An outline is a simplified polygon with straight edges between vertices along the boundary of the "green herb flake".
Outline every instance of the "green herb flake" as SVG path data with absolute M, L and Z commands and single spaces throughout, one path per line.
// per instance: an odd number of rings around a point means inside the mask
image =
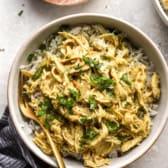
M 23 87 L 21 93 L 23 97 L 27 95 L 27 90 L 24 88 Z
M 36 60 L 36 58 L 35 54 L 32 53 L 30 54 L 29 55 L 27 58 L 28 63 L 30 63 L 34 60 Z
M 80 123 L 83 125 L 87 123 L 88 123 L 92 122 L 92 118 L 90 118 L 86 116 L 84 117 L 83 117 L 80 119 Z
M 45 70 L 46 66 L 47 65 L 42 65 L 44 66 L 39 67 L 36 71 L 32 76 L 32 80 L 34 80 L 34 81 L 38 79 L 38 77 L 39 79 L 42 73 L 44 68 Z
M 92 85 L 99 88 L 99 89 L 103 90 L 115 85 L 117 83 L 115 81 L 107 77 L 98 75 L 99 74 L 91 74 L 90 79 Z
M 72 89 L 69 89 L 70 96 L 76 101 L 78 98 L 79 100 L 80 94 L 81 93 Z
M 38 110 L 37 116 L 41 117 L 45 115 L 46 113 L 46 111 L 40 110 L 39 112 Z
M 62 116 L 58 114 L 56 114 L 55 117 L 55 119 L 61 122 L 65 121 L 64 120 L 63 116 Z
M 80 147 L 83 148 L 87 145 L 85 144 L 87 143 L 83 142 L 81 144 L 80 142 Z
M 57 96 L 61 105 L 65 105 L 66 103 L 66 97 L 61 93 L 59 94 L 57 95 L 59 96 Z
M 49 129 L 50 125 L 51 122 L 55 119 L 54 115 L 50 114 L 47 114 L 45 118 L 45 128 L 48 129 Z
M 92 59 L 85 56 L 83 56 L 83 61 L 91 67 L 94 67 L 94 61 Z
M 119 128 L 119 124 L 115 122 L 106 121 L 106 123 L 105 123 L 109 131 L 110 132 L 114 132 L 118 130 Z
M 59 28 L 59 31 L 66 31 L 70 29 L 70 25 L 66 24 L 62 24 Z
M 127 101 L 124 102 L 124 107 L 127 107 L 131 104 Z
M 129 138 L 130 137 L 119 135 L 118 134 L 118 138 L 122 143 L 128 140 Z
M 137 115 L 139 119 L 143 119 L 146 112 L 143 106 L 140 106 L 137 112 Z
M 106 55 L 102 55 L 99 57 L 103 60 L 105 60 L 109 62 L 110 60 L 111 59 L 105 56 Z
M 22 16 L 22 15 L 24 11 L 22 10 L 20 10 L 18 14 L 18 16 Z
M 96 65 L 95 63 L 95 67 L 98 71 L 104 64 L 102 63 L 97 63 Z
M 44 50 L 46 49 L 46 46 L 43 42 L 41 45 L 40 43 L 39 49 L 43 51 Z
M 93 110 L 95 110 L 97 108 L 97 104 L 94 98 L 94 96 L 90 95 L 89 98 L 90 109 Z
M 82 137 L 81 136 L 81 140 L 85 142 L 88 141 L 92 141 L 95 137 L 99 135 L 99 131 L 96 131 L 89 127 L 88 129 L 87 127 Z
M 0 52 L 4 52 L 6 50 L 4 48 L 0 48 Z
M 65 105 L 67 109 L 72 109 L 74 102 L 75 101 L 71 98 L 67 98 L 69 99 L 67 100 Z
M 132 83 L 131 79 L 130 79 L 128 74 L 126 73 L 124 74 L 123 74 L 121 78 L 126 84 L 131 85 Z
M 46 114 L 51 112 L 52 108 L 51 100 L 49 98 L 45 98 L 44 101 L 39 104 L 40 109 L 37 114 L 37 116 L 41 116 L 39 117 L 46 115 Z
M 107 94 L 112 97 L 115 96 L 115 91 L 112 89 L 113 90 L 107 89 Z
M 83 61 L 87 64 L 92 68 L 96 68 L 94 69 L 99 70 L 103 64 L 103 63 L 96 62 L 96 61 L 92 59 L 85 56 L 83 56 Z
M 72 109 L 74 102 L 75 101 L 71 98 L 67 98 L 61 93 L 59 94 L 57 95 L 59 96 L 57 96 L 61 105 L 65 106 L 68 110 Z

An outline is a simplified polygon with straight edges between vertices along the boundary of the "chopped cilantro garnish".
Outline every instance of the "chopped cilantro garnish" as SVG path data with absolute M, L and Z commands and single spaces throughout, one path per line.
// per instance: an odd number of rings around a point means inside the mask
M 143 106 L 140 106 L 137 112 L 137 114 L 138 118 L 143 119 L 146 111 L 145 110 Z
M 67 100 L 65 105 L 67 109 L 72 109 L 74 102 L 75 101 L 71 98 L 67 98 L 69 99 Z
M 60 93 L 59 95 L 58 93 L 58 98 L 61 105 L 65 106 L 68 110 L 72 109 L 74 102 L 75 101 L 71 98 L 68 98 L 64 96 L 64 95 Z
M 105 55 L 101 55 L 100 58 L 103 60 L 110 61 L 110 58 L 106 57 Z
M 45 125 L 46 129 L 49 129 L 50 124 L 55 118 L 56 117 L 52 114 L 47 114 L 45 118 Z
M 55 116 L 55 120 L 56 119 L 61 122 L 65 121 L 64 120 L 63 116 L 62 116 L 58 114 L 56 114 Z
M 43 42 L 41 45 L 40 43 L 39 49 L 41 50 L 45 50 L 46 48 L 46 46 Z
M 92 68 L 95 68 L 96 70 L 100 69 L 100 68 L 102 65 L 102 63 L 97 62 L 94 60 L 85 56 L 83 56 L 83 61 L 87 64 Z
M 92 118 L 90 118 L 86 116 L 84 118 L 83 116 L 80 120 L 80 122 L 82 125 L 88 123 L 92 122 Z
M 130 104 L 130 102 L 126 101 L 124 103 L 124 107 L 128 107 Z
M 117 136 L 120 141 L 123 142 L 127 141 L 129 138 L 128 136 L 119 135 Z
M 109 131 L 110 132 L 114 132 L 118 130 L 119 128 L 119 124 L 115 122 L 106 121 L 106 125 Z
M 45 118 L 45 126 L 48 127 L 47 125 L 49 125 L 49 124 L 52 120 L 56 119 L 61 122 L 65 119 L 59 114 L 57 114 L 55 115 L 53 110 L 53 106 L 50 99 L 49 98 L 45 98 L 44 101 L 39 104 L 40 109 L 37 114 L 37 116 L 41 117 L 44 116 Z
M 114 86 L 115 85 L 115 81 L 107 77 L 98 75 L 99 74 L 91 74 L 90 78 L 91 84 L 96 87 L 97 87 L 102 90 L 109 88 L 110 86 Z
M 39 110 L 41 111 L 38 111 L 37 115 L 40 117 L 45 115 L 46 113 L 47 112 L 43 110 Z
M 80 92 L 76 91 L 72 89 L 69 89 L 70 98 L 69 96 L 69 98 L 62 94 L 63 93 L 58 94 L 58 96 L 57 96 L 61 105 L 65 106 L 68 110 L 72 109 L 73 106 L 75 101 L 80 97 Z
M 123 74 L 121 78 L 126 84 L 131 85 L 132 83 L 131 79 L 130 79 L 128 74 L 126 73 L 124 74 Z
M 94 98 L 94 96 L 90 95 L 89 98 L 90 109 L 93 110 L 95 110 L 97 108 L 97 104 Z
M 22 88 L 21 95 L 22 93 L 22 97 L 26 96 L 27 94 L 27 90 L 24 88 Z
M 22 10 L 20 10 L 18 14 L 18 16 L 22 16 L 22 15 L 24 11 Z
M 76 101 L 78 98 L 79 100 L 80 94 L 81 93 L 72 89 L 69 89 L 70 96 Z
M 108 95 L 111 96 L 115 96 L 115 93 L 113 89 L 108 89 L 106 90 Z
M 58 121 L 63 121 L 63 117 L 60 115 L 59 114 L 55 115 L 53 110 L 53 106 L 50 99 L 49 98 L 45 98 L 39 105 L 40 109 L 37 114 L 38 117 L 44 117 L 45 121 L 44 126 L 48 129 L 50 125 L 51 122 L 55 119 L 60 120 Z
M 81 148 L 85 147 L 86 143 L 85 142 L 81 142 L 80 145 Z
M 0 48 L 0 52 L 4 52 L 6 50 L 4 48 Z
M 69 110 L 71 110 L 75 102 L 76 100 L 77 102 L 77 100 L 80 96 L 80 92 L 76 91 L 72 89 L 69 89 L 69 91 L 70 97 L 68 97 L 61 93 L 57 95 L 57 97 L 59 101 L 59 103 L 65 107 Z M 73 112 L 71 111 L 70 111 L 71 113 Z
M 60 31 L 66 31 L 70 29 L 70 26 L 67 24 L 62 24 L 59 28 Z
M 61 93 L 57 95 L 59 96 L 58 97 L 60 104 L 65 105 L 66 101 L 66 97 Z
M 47 65 L 42 65 L 44 66 L 39 67 L 36 71 L 32 76 L 32 80 L 37 80 L 39 77 L 40 79 L 40 77 L 42 73 L 44 68 L 45 70 L 46 66 Z
M 83 56 L 83 61 L 91 67 L 94 67 L 94 61 L 92 59 L 85 56 Z
M 28 63 L 31 63 L 34 59 L 35 61 L 36 57 L 35 54 L 32 53 L 30 54 L 29 55 L 27 58 Z
M 37 115 L 40 116 L 42 116 L 50 112 L 51 112 L 52 108 L 51 100 L 47 98 L 45 98 L 44 101 L 39 104 L 40 110 L 41 111 L 38 111 Z
M 82 141 L 90 141 L 94 139 L 98 134 L 99 136 L 99 131 L 93 130 L 93 129 L 89 127 L 88 129 L 87 127 L 82 137 L 81 138 Z

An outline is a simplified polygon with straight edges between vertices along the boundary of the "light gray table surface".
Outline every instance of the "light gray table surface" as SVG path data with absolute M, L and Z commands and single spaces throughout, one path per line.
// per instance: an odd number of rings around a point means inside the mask
M 7 104 L 7 83 L 8 75 L 10 68 L 12 62 L 15 56 L 17 51 L 24 40 L 29 37 L 31 33 L 37 30 L 43 25 L 59 17 L 67 15 L 76 13 L 91 12 L 107 14 L 113 16 L 123 19 L 131 23 L 139 28 L 149 36 L 158 46 L 167 60 L 168 58 L 168 29 L 160 19 L 154 8 L 153 9 L 152 0 L 90 0 L 88 3 L 77 6 L 69 7 L 61 7 L 50 5 L 45 3 L 40 0 L 0 0 L 0 49 L 5 49 L 5 51 L 0 53 L 0 114 L 1 116 Z M 142 157 L 138 160 L 128 166 L 128 168 L 168 168 L 168 127 L 167 125 L 162 134 L 154 146 Z M 23 14 L 19 17 L 18 14 L 23 9 Z

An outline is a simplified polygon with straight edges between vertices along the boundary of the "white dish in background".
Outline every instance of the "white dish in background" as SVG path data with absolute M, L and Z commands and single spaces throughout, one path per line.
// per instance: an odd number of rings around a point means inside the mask
M 70 6 L 79 4 L 87 2 L 89 0 L 44 0 L 44 1 L 55 5 L 64 6 Z
M 164 9 L 160 1 L 161 0 L 153 0 L 153 3 L 157 11 L 164 23 L 168 26 L 168 15 Z
M 8 85 L 8 102 L 10 111 L 10 115 L 17 131 L 20 137 L 28 148 L 37 156 L 50 165 L 56 167 L 56 164 L 54 159 L 46 155 L 33 143 L 32 139 L 33 135 L 30 132 L 30 128 L 28 128 L 27 120 L 22 115 L 19 109 L 18 102 L 18 89 L 19 67 L 22 65 L 26 64 L 26 59 L 29 54 L 41 44 L 41 42 L 45 39 L 51 34 L 57 31 L 60 26 L 68 24 L 72 25 L 76 25 L 84 23 L 87 24 L 99 23 L 110 28 L 115 28 L 127 34 L 130 41 L 136 46 L 144 49 L 144 51 L 148 57 L 153 63 L 155 66 L 155 70 L 159 73 L 161 82 L 161 98 L 157 109 L 158 113 L 156 117 L 152 120 L 153 124 L 151 132 L 149 136 L 138 146 L 126 153 L 122 156 L 117 158 L 113 158 L 111 164 L 107 166 L 104 166 L 104 168 L 117 168 L 126 166 L 140 157 L 152 146 L 157 139 L 161 133 L 166 123 L 168 116 L 168 97 L 167 99 L 168 91 L 168 70 L 166 62 L 163 56 L 156 45 L 140 30 L 135 27 L 127 22 L 120 20 L 120 19 L 100 14 L 84 13 L 82 14 L 76 14 L 58 19 L 44 26 L 39 30 L 35 33 L 30 36 L 26 42 L 22 44 L 17 54 L 10 71 Z M 65 163 L 67 168 L 83 168 L 82 163 L 74 159 L 68 158 L 64 158 Z

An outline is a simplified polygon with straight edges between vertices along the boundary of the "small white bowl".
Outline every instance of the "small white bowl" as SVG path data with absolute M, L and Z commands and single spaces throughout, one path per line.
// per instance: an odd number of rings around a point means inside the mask
M 19 69 L 20 65 L 26 64 L 26 58 L 33 50 L 37 48 L 42 41 L 47 38 L 49 34 L 57 31 L 60 25 L 65 24 L 75 25 L 83 23 L 93 24 L 94 23 L 99 23 L 110 28 L 115 28 L 127 34 L 128 37 L 133 44 L 138 47 L 143 48 L 146 54 L 155 66 L 155 70 L 159 73 L 161 80 L 161 97 L 158 108 L 158 114 L 153 120 L 153 124 L 151 132 L 149 136 L 138 146 L 133 149 L 122 156 L 117 158 L 113 158 L 111 164 L 107 166 L 104 166 L 104 168 L 116 168 L 123 167 L 129 164 L 137 159 L 145 153 L 154 143 L 157 139 L 161 133 L 165 125 L 168 115 L 168 69 L 164 58 L 159 50 L 155 44 L 141 31 L 129 23 L 113 17 L 107 16 L 100 14 L 95 14 L 87 13 L 85 14 L 76 14 L 58 19 L 44 26 L 38 31 L 29 37 L 29 38 L 21 47 L 17 54 L 10 71 L 8 85 L 8 99 L 10 114 L 16 129 L 18 133 L 23 141 L 32 152 L 44 161 L 50 165 L 56 167 L 55 161 L 50 157 L 44 154 L 32 141 L 32 137 L 33 137 L 30 133 L 30 129 L 28 129 L 27 121 L 22 115 L 19 109 L 18 102 L 18 85 Z M 74 159 L 64 158 L 67 168 L 83 168 L 82 163 Z
M 168 15 L 164 9 L 160 1 L 161 0 L 153 0 L 153 5 L 155 6 L 156 10 L 163 21 L 168 27 Z

